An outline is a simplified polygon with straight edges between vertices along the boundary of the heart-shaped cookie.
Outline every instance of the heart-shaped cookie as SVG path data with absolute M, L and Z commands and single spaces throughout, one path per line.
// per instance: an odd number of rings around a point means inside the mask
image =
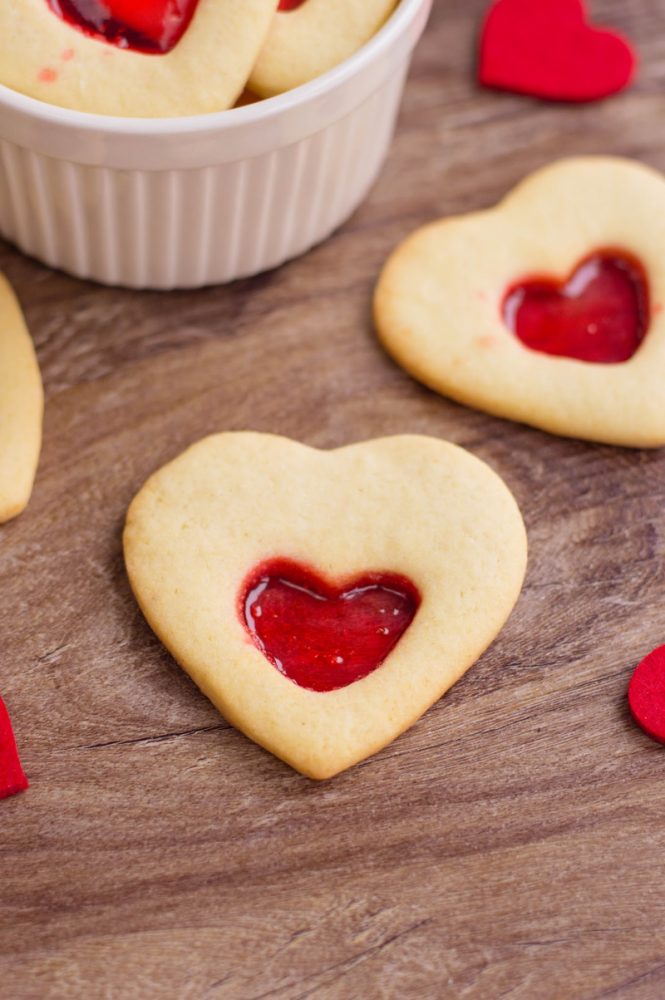
M 624 446 L 655 447 L 665 445 L 665 408 L 662 404 L 665 373 L 665 179 L 652 169 L 628 160 L 592 157 L 561 161 L 532 175 L 495 209 L 436 222 L 416 232 L 390 257 L 374 295 L 376 324 L 382 343 L 404 368 L 428 386 L 467 405 L 563 435 Z
M 26 328 L 20 308 L 8 282 L 0 275 L 0 524 L 24 511 L 31 494 L 41 446 L 43 403 L 43 392 L 41 378 L 31 338 Z
M 261 96 L 268 97 L 287 91 L 312 80 L 344 61 L 371 39 L 395 8 L 397 0 L 282 0 L 249 81 L 249 89 Z
M 0 3 L 0 83 L 47 102 L 82 111 L 134 117 L 182 116 L 221 110 L 231 107 L 243 90 L 274 16 L 278 0 L 154 0 L 142 4 L 119 0 L 24 0 L 20 3 Z
M 150 625 L 186 671 L 233 725 L 302 773 L 317 779 L 328 778 L 380 749 L 415 722 L 469 668 L 501 629 L 520 592 L 526 564 L 526 537 L 517 504 L 501 479 L 483 463 L 458 447 L 429 438 L 408 436 L 380 439 L 325 453 L 283 438 L 253 433 L 226 433 L 203 440 L 153 476 L 130 505 L 124 539 L 126 563 L 132 587 Z
M 583 0 L 498 0 L 490 8 L 482 30 L 479 78 L 484 85 L 552 100 L 582 102 L 602 99 L 620 91 L 630 84 L 635 72 L 636 58 L 629 42 L 615 31 L 593 26 L 588 20 Z

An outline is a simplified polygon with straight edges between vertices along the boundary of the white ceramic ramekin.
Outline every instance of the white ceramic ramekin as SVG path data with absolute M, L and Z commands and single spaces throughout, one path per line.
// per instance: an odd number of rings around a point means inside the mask
M 106 284 L 165 289 L 222 283 L 270 269 L 308 250 L 345 221 L 365 197 L 385 158 L 392 136 L 411 55 L 427 21 L 432 0 L 403 0 L 382 30 L 352 58 L 311 83 L 279 97 L 227 112 L 173 119 L 112 118 L 60 109 L 0 86 L 0 234 L 24 251 L 49 265 Z

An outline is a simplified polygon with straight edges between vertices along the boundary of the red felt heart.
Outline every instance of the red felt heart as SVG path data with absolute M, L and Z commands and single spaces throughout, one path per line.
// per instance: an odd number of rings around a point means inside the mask
M 617 363 L 626 361 L 634 355 L 646 334 L 649 322 L 649 292 L 646 276 L 638 262 L 616 251 L 604 251 L 592 255 L 579 264 L 571 277 L 563 284 L 546 278 L 533 278 L 514 285 L 507 293 L 503 307 L 504 321 L 526 346 L 535 351 L 597 363 Z
M 643 660 L 636 669 L 630 681 L 628 692 L 629 707 L 636 722 L 654 740 L 665 743 L 665 645 L 656 649 Z
M 242 588 L 241 599 L 242 619 L 254 643 L 277 669 L 299 686 L 318 692 L 325 692 L 344 687 L 368 675 L 380 666 L 412 622 L 420 603 L 418 591 L 409 580 L 395 574 L 370 573 L 337 587 L 326 582 L 312 570 L 289 560 L 277 559 L 261 565 L 252 572 Z
M 28 788 L 28 781 L 23 771 L 19 758 L 11 722 L 4 702 L 0 698 L 0 799 L 9 797 Z
M 64 20 L 88 34 L 105 40 L 120 47 L 153 54 L 164 54 L 172 50 L 186 31 L 196 10 L 199 0 L 143 0 L 139 3 L 134 0 L 46 0 L 53 11 Z
M 581 102 L 605 98 L 625 88 L 632 80 L 636 67 L 636 56 L 629 42 L 615 31 L 594 27 L 588 21 L 583 0 L 497 0 L 490 9 L 485 21 L 482 33 L 479 78 L 484 85 L 553 100 Z

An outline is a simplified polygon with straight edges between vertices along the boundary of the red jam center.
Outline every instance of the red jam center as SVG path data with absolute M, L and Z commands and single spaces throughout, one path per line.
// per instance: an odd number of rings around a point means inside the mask
M 503 320 L 525 345 L 535 351 L 597 363 L 617 363 L 626 361 L 634 355 L 647 333 L 650 313 L 648 281 L 640 263 L 619 251 L 600 251 L 583 260 L 564 284 L 547 278 L 534 278 L 515 285 L 507 293 L 503 306 Z
M 409 580 L 397 575 L 385 573 L 369 573 L 338 588 L 328 584 L 309 568 L 285 559 L 277 559 L 258 566 L 245 583 L 241 595 L 241 615 L 253 642 L 278 670 L 301 687 L 318 692 L 327 692 L 342 688 L 370 674 L 382 664 L 411 623 L 420 604 L 418 591 Z
M 55 14 L 87 34 L 124 48 L 151 54 L 166 54 L 174 48 L 187 29 L 198 5 L 198 0 L 46 0 Z
M 288 11 L 296 9 L 302 5 L 306 0 L 280 0 L 278 8 L 279 11 Z

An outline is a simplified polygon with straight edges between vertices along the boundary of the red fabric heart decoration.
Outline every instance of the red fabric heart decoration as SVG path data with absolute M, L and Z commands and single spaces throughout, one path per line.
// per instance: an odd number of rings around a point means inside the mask
M 630 681 L 628 693 L 629 706 L 634 720 L 650 737 L 659 742 L 665 743 L 665 645 L 659 647 L 646 657 L 637 667 Z
M 148 53 L 164 54 L 172 50 L 185 32 L 194 14 L 199 0 L 113 0 L 47 0 L 54 13 L 86 33 L 123 47 Z
M 638 262 L 617 252 L 595 253 L 580 264 L 564 284 L 545 278 L 529 279 L 510 288 L 504 302 L 503 313 L 506 324 L 526 346 L 535 351 L 590 362 L 610 364 L 625 362 L 634 355 L 646 335 L 649 324 L 649 291 L 646 276 Z
M 479 77 L 481 83 L 488 86 L 557 101 L 584 102 L 605 98 L 624 89 L 632 81 L 636 68 L 636 55 L 628 41 L 615 31 L 594 27 L 588 20 L 583 0 L 497 0 L 487 14 L 482 32 Z
M 10 718 L 4 702 L 0 698 L 0 799 L 6 798 L 27 789 L 29 784 L 21 766 Z
M 241 612 L 246 627 L 253 641 L 275 667 L 301 687 L 320 692 L 336 690 L 367 676 L 381 665 L 411 623 L 420 603 L 420 597 L 415 587 L 405 577 L 373 572 L 337 588 L 323 580 L 312 570 L 283 558 L 259 566 L 245 583 L 241 595 Z

